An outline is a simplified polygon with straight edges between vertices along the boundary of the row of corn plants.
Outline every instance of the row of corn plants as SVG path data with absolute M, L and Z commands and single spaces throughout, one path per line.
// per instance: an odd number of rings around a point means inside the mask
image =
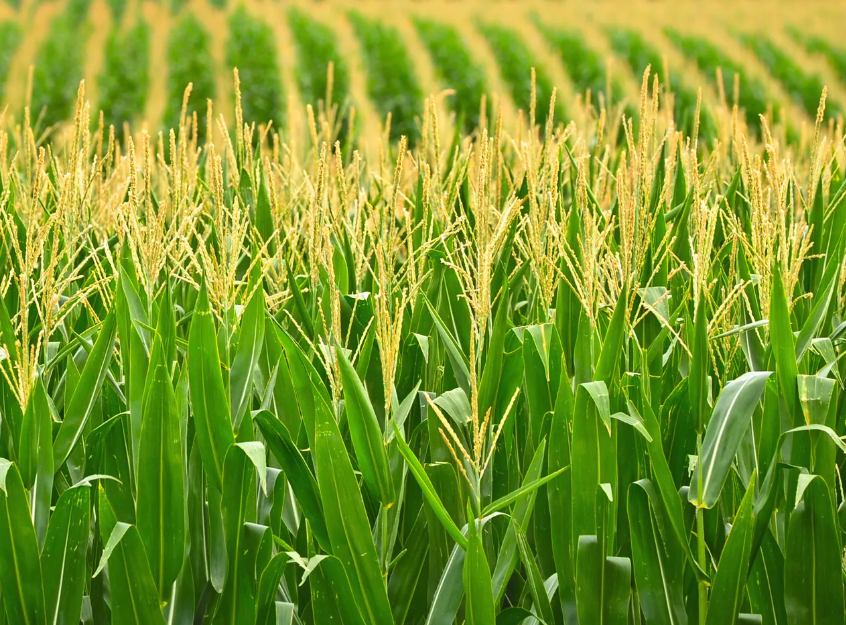
M 42 130 L 68 118 L 72 114 L 76 100 L 77 88 L 83 71 L 84 48 L 88 33 L 87 16 L 88 4 L 83 0 L 73 0 L 51 22 L 48 35 L 41 44 L 36 54 L 33 76 L 33 93 L 31 105 L 32 114 L 38 119 Z
M 414 23 L 418 34 L 431 58 L 440 82 L 455 93 L 450 100 L 451 108 L 458 118 L 460 127 L 466 132 L 474 130 L 479 124 L 482 111 L 489 115 L 489 107 L 483 101 L 486 91 L 486 78 L 484 68 L 475 61 L 467 44 L 458 29 L 446 23 L 424 18 L 417 18 Z
M 696 65 L 714 87 L 724 93 L 729 100 L 737 102 L 745 112 L 746 121 L 751 129 L 758 129 L 760 125 L 760 116 L 772 112 L 778 113 L 778 107 L 772 101 L 763 83 L 756 78 L 749 76 L 742 66 L 730 57 L 715 44 L 702 37 L 694 35 L 686 35 L 674 29 L 667 29 L 665 33 L 668 39 L 679 49 L 682 54 Z
M 75 119 L 46 146 L 30 131 L 0 135 L 0 598 L 4 623 L 185 624 L 629 624 L 844 624 L 843 535 L 846 517 L 842 480 L 846 423 L 846 183 L 843 138 L 818 122 L 812 145 L 780 145 L 775 120 L 765 145 L 739 128 L 718 128 L 717 136 L 733 136 L 733 150 L 677 132 L 645 72 L 637 130 L 611 135 L 600 125 L 483 126 L 442 145 L 436 107 L 429 107 L 415 149 L 403 135 L 370 164 L 355 146 L 316 144 L 302 158 L 277 135 L 263 136 L 236 99 L 236 120 L 248 120 L 218 144 L 196 132 L 189 114 L 160 145 L 147 134 L 104 149 L 104 129 L 92 134 L 82 88 Z M 513 39 L 484 27 L 516 56 Z M 361 18 L 364 42 L 382 38 Z
M 607 35 L 612 49 L 628 64 L 634 75 L 641 76 L 648 66 L 652 71 L 672 94 L 674 99 L 674 116 L 679 128 L 691 135 L 698 121 L 698 135 L 711 136 L 713 130 L 709 112 L 705 105 L 707 99 L 700 100 L 699 94 L 691 88 L 689 83 L 681 79 L 679 68 L 672 72 L 667 65 L 664 55 L 640 31 L 619 27 L 608 28 Z M 699 110 L 699 115 L 697 120 L 697 110 Z
M 823 83 L 819 76 L 807 72 L 788 54 L 763 33 L 741 35 L 740 41 L 752 51 L 770 72 L 782 85 L 788 94 L 811 116 L 815 116 L 819 102 L 819 95 L 823 88 Z M 836 118 L 841 110 L 835 102 L 829 101 L 826 107 L 826 114 L 832 118 Z
M 503 80 L 510 90 L 512 98 L 517 107 L 525 112 L 534 111 L 540 121 L 545 123 L 551 111 L 559 120 L 566 118 L 566 112 L 560 98 L 554 102 L 554 110 L 550 111 L 544 104 L 552 101 L 553 85 L 551 79 L 532 51 L 513 28 L 500 24 L 484 22 L 477 25 L 486 40 L 497 63 Z M 539 110 L 535 110 L 536 100 L 533 104 L 533 97 L 543 103 Z
M 297 63 L 295 69 L 301 102 L 317 107 L 329 125 L 332 134 L 339 134 L 343 138 L 348 138 L 355 122 L 350 93 L 350 79 L 347 61 L 339 49 L 334 31 L 328 26 L 319 22 L 297 8 L 292 8 L 289 12 L 289 25 L 297 51 Z
M 824 38 L 816 35 L 804 34 L 792 27 L 789 31 L 792 38 L 806 49 L 809 53 L 822 55 L 828 62 L 834 71 L 839 80 L 846 82 L 846 51 L 841 47 L 832 44 Z
M 348 16 L 360 45 L 362 59 L 367 71 L 367 86 L 368 94 L 381 117 L 390 116 L 390 138 L 395 141 L 405 135 L 413 144 L 419 137 L 423 95 L 412 58 L 397 28 L 376 18 L 366 16 L 353 10 Z
M 271 26 L 261 18 L 251 15 L 242 4 L 229 18 L 229 33 L 226 46 L 226 60 L 229 67 L 237 68 L 243 84 L 243 119 L 250 123 L 260 121 L 264 123 L 271 121 L 281 127 L 285 123 L 286 113 L 286 96 L 279 65 L 276 38 Z M 241 95 L 236 93 L 236 98 Z
M 99 89 L 98 108 L 103 111 L 105 124 L 115 126 L 116 132 L 122 136 L 125 123 L 135 121 L 143 115 L 148 93 L 149 79 L 150 37 L 150 28 L 146 22 L 141 21 L 128 28 L 115 28 L 110 34 L 106 44 L 104 68 L 96 83 Z
M 13 57 L 19 46 L 23 37 L 22 30 L 17 22 L 7 20 L 0 23 L 0 59 L 0 99 L 3 96 Z
M 207 109 L 207 102 L 215 98 L 215 80 L 213 64 L 210 54 L 210 35 L 196 17 L 186 13 L 171 28 L 168 41 L 168 54 L 167 103 L 164 115 L 165 123 L 171 128 L 179 127 L 182 112 L 190 118 L 197 114 L 199 119 L 204 119 Z M 187 107 L 183 99 L 185 91 L 190 83 L 191 89 L 188 94 Z M 199 128 L 195 124 L 194 128 L 203 136 L 207 132 L 207 128 Z

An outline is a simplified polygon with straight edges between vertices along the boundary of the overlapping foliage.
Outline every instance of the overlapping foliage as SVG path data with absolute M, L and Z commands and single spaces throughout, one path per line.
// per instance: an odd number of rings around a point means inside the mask
M 2 184 L 0 267 L 0 598 L 6 623 L 355 623 L 582 623 L 844 623 L 843 502 L 846 204 L 843 139 L 820 126 L 808 146 L 760 145 L 740 126 L 716 129 L 731 145 L 697 143 L 678 132 L 646 75 L 636 131 L 604 133 L 604 111 L 588 126 L 484 127 L 447 145 L 435 140 L 437 108 L 431 107 L 416 151 L 400 139 L 369 166 L 361 150 L 348 159 L 322 130 L 304 158 L 244 126 L 218 144 L 182 126 L 165 147 L 147 136 L 118 150 L 90 132 L 84 105 L 48 157 L 31 132 L 0 138 Z

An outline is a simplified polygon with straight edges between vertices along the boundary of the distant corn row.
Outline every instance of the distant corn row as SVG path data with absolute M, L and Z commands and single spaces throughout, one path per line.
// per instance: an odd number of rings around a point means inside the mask
M 809 120 L 814 118 L 824 84 L 820 76 L 798 63 L 772 38 L 762 33 L 739 33 L 732 36 L 761 63 L 773 79 L 768 83 L 711 39 L 674 27 L 646 34 L 633 27 L 607 26 L 599 28 L 622 71 L 610 71 L 610 59 L 573 24 L 560 24 L 527 8 L 526 15 L 540 41 L 560 63 L 573 94 L 581 95 L 583 103 L 637 118 L 637 103 L 628 101 L 621 79 L 626 71 L 637 84 L 648 65 L 673 96 L 676 126 L 710 139 L 714 127 L 713 112 L 721 98 L 738 104 L 752 133 L 758 133 L 762 114 L 775 119 L 786 115 L 784 98 L 771 89 L 775 84 Z M 215 11 L 228 10 L 224 64 L 238 68 L 245 121 L 270 121 L 284 129 L 291 87 L 301 103 L 336 108 L 333 120 L 349 127 L 351 108 L 350 67 L 358 64 L 337 42 L 338 23 L 327 23 L 299 6 L 268 16 L 251 7 L 229 5 L 223 0 L 210 0 Z M 216 61 L 211 49 L 211 34 L 183 0 L 169 2 L 175 20 L 168 34 L 167 107 L 158 120 L 145 119 L 150 80 L 150 45 L 156 30 L 140 16 L 127 16 L 127 0 L 108 0 L 113 28 L 105 44 L 104 60 L 98 74 L 95 108 L 103 111 L 103 121 L 122 136 L 126 125 L 147 122 L 168 128 L 177 125 L 184 91 L 189 81 L 193 85 L 187 113 L 204 115 L 208 99 L 233 98 L 236 87 L 226 86 L 227 94 L 215 80 Z M 540 106 L 536 118 L 545 121 L 556 80 L 523 33 L 481 11 L 474 22 L 458 23 L 416 15 L 412 7 L 405 16 L 429 57 L 440 87 L 450 91 L 445 104 L 465 131 L 476 127 L 482 114 L 491 115 L 490 101 L 484 100 L 495 72 L 516 108 L 528 114 L 533 81 Z M 381 123 L 388 119 L 391 140 L 405 135 L 413 142 L 419 138 L 424 98 L 415 60 L 395 23 L 354 9 L 338 8 L 335 20 L 346 20 L 354 33 L 366 79 L 366 93 Z M 71 0 L 53 19 L 35 55 L 30 114 L 42 130 L 72 116 L 78 82 L 83 77 L 85 44 L 90 31 L 90 0 Z M 791 28 L 785 34 L 809 54 L 823 60 L 842 85 L 846 87 L 846 47 Z M 4 92 L 16 51 L 22 43 L 22 27 L 14 19 L 0 23 L 0 98 Z M 272 20 L 284 19 L 296 51 L 293 85 L 285 85 Z M 683 75 L 686 67 L 668 67 L 666 54 L 672 49 L 710 82 L 700 102 L 695 82 Z M 485 67 L 466 39 L 471 32 L 485 41 L 497 67 Z M 568 123 L 573 113 L 560 96 L 553 109 L 556 122 Z M 841 104 L 829 95 L 825 116 L 834 120 L 842 113 Z

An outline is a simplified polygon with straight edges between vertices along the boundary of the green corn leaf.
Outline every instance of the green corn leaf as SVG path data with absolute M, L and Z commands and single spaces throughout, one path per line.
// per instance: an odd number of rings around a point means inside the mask
M 454 621 L 464 595 L 463 571 L 465 564 L 466 554 L 469 545 L 463 548 L 457 543 L 452 551 L 437 585 L 431 601 L 425 625 L 451 625 Z
M 145 550 L 137 529 L 133 526 L 123 523 L 117 523 L 110 534 L 94 577 L 98 576 L 107 565 L 111 592 L 111 608 L 113 621 L 130 625 L 165 625 L 157 593 L 155 582 L 145 555 Z
M 362 618 L 344 567 L 338 558 L 331 556 L 317 556 L 309 561 L 310 568 L 307 573 L 310 580 L 311 594 L 315 619 L 315 623 L 338 623 L 342 625 L 364 625 L 366 621 Z
M 154 341 L 146 386 L 138 464 L 137 531 L 143 542 L 160 598 L 165 600 L 182 567 L 186 551 L 185 494 L 181 432 L 176 406 L 176 399 L 168 369 L 164 342 L 160 331 L 167 322 L 163 313 Z
M 787 297 L 785 292 L 779 263 L 775 263 L 772 278 L 770 310 L 770 337 L 776 368 L 776 373 L 779 383 L 779 387 L 793 425 L 800 425 L 796 391 L 796 379 L 798 375 L 798 370 L 796 362 L 796 353 Z
M 345 407 L 348 417 L 350 432 L 359 466 L 365 481 L 372 494 L 380 500 L 383 507 L 389 507 L 395 502 L 395 494 L 385 446 L 380 428 L 370 399 L 358 375 L 341 348 L 338 345 L 335 352 L 339 362 L 345 398 Z
M 21 423 L 20 443 L 18 447 L 19 468 L 25 489 L 35 489 L 32 498 L 32 514 L 39 545 L 43 545 L 49 519 L 54 479 L 53 470 L 52 425 L 56 411 L 54 406 L 44 387 L 43 376 L 38 376 Z
M 6 459 L 0 459 L 0 586 L 3 592 L 3 605 L 9 622 L 31 625 L 42 625 L 46 622 L 45 600 L 42 584 L 42 569 L 39 557 L 37 539 L 31 519 L 25 491 L 18 468 Z
M 316 397 L 315 425 L 315 461 L 317 477 L 325 519 L 333 553 L 341 562 L 349 578 L 353 593 L 362 613 L 370 623 L 392 623 L 392 617 L 385 587 L 378 562 L 374 543 L 360 491 L 345 447 L 336 423 L 327 405 Z
M 706 621 L 706 625 L 715 625 L 720 624 L 735 625 L 739 611 L 744 600 L 744 587 L 746 583 L 749 565 L 754 523 L 754 502 L 755 480 L 753 475 L 733 522 L 728 538 L 720 556 L 718 567 L 713 580 Z
M 66 406 L 63 420 L 53 443 L 54 472 L 59 470 L 64 465 L 80 438 L 102 387 L 113 353 L 116 334 L 116 320 L 115 311 L 111 310 L 103 322 L 99 335 L 92 351 L 89 355 L 70 403 Z
M 590 623 L 604 623 L 610 625 L 625 625 L 627 621 L 627 610 L 630 597 L 631 583 L 631 563 L 628 558 L 606 557 L 602 551 L 602 547 L 596 536 L 580 536 L 578 545 L 577 556 L 576 592 L 579 622 Z
M 846 621 L 846 614 L 843 609 L 844 591 L 841 576 L 841 537 L 837 531 L 833 505 L 828 486 L 821 477 L 813 475 L 800 475 L 795 508 L 790 514 L 785 550 L 785 601 L 788 623 L 799 623 L 841 625 Z
M 322 510 L 317 482 L 299 450 L 294 443 L 286 427 L 268 411 L 262 410 L 254 414 L 254 419 L 261 430 L 269 449 L 281 466 L 303 512 L 308 520 L 319 543 L 325 550 L 332 551 Z
M 493 574 L 493 581 L 494 597 L 500 602 L 507 585 L 513 573 L 519 558 L 516 527 L 509 524 L 499 550 Z M 526 488 L 512 499 L 509 494 L 505 497 L 516 502 L 511 517 L 519 527 L 529 526 L 537 496 L 536 487 Z M 524 476 L 524 486 L 531 486 L 538 481 L 543 470 L 546 444 L 544 439 L 538 447 Z
M 469 362 L 467 358 L 463 353 L 459 344 L 453 337 L 449 331 L 438 313 L 429 301 L 425 299 L 426 305 L 434 322 L 444 346 L 455 376 L 456 380 L 467 396 L 470 396 L 470 381 Z
M 751 423 L 751 417 L 763 394 L 767 379 L 772 372 L 748 372 L 727 384 L 718 398 L 708 425 L 702 445 L 702 456 L 691 479 L 690 500 L 694 505 L 705 508 L 711 508 L 716 504 L 743 436 Z M 697 493 L 701 478 L 701 497 Z
M 265 322 L 265 298 L 263 285 L 259 275 L 254 275 L 248 288 L 255 289 L 242 315 L 237 350 L 230 370 L 230 408 L 234 429 L 238 430 L 244 416 L 249 409 L 253 387 L 253 378 L 259 366 L 259 359 L 264 342 Z
M 215 615 L 215 624 L 235 625 L 254 622 L 256 606 L 255 602 L 256 566 L 255 545 L 248 527 L 255 524 L 257 499 L 255 467 L 247 452 L 235 444 L 229 450 L 224 461 L 223 486 L 221 507 L 226 558 L 226 577 Z
M 203 284 L 191 324 L 187 356 L 189 387 L 197 441 L 205 471 L 212 487 L 220 491 L 222 487 L 221 479 L 224 459 L 229 448 L 235 441 L 220 367 L 215 330 L 205 285 Z
M 78 625 L 86 582 L 88 578 L 87 560 L 90 514 L 90 487 L 85 485 L 71 488 L 65 491 L 59 499 L 47 530 L 41 561 L 47 622 L 57 625 Z
M 405 623 L 408 615 L 415 591 L 424 571 L 429 549 L 429 543 L 425 540 L 411 540 L 406 552 L 391 571 L 388 582 L 388 594 L 395 623 Z M 421 536 L 426 532 L 426 514 L 421 510 L 411 530 L 410 536 L 414 537 Z
M 513 521 L 512 523 L 515 527 L 518 548 L 527 574 L 527 583 L 534 602 L 535 609 L 537 613 L 545 623 L 554 623 L 555 619 L 542 577 L 533 553 L 525 536 L 517 525 Z
M 475 527 L 477 521 L 473 520 L 468 533 L 468 546 L 463 569 L 463 581 L 465 596 L 465 624 L 470 625 L 485 625 L 494 622 L 496 617 L 490 569 L 485 552 L 480 529 Z
M 661 444 L 661 427 L 649 403 L 643 403 L 643 420 L 652 439 L 647 445 L 654 483 L 659 494 L 665 517 L 668 521 L 678 543 L 681 547 L 688 562 L 699 580 L 707 579 L 707 574 L 700 567 L 690 547 L 688 533 L 684 525 L 682 502 L 673 480 L 671 472 Z M 629 400 L 628 405 L 630 413 L 639 419 L 640 415 L 633 403 Z
M 395 423 L 394 425 L 395 437 L 399 450 L 409 467 L 415 479 L 423 492 L 423 495 L 435 514 L 446 530 L 461 548 L 467 550 L 467 540 L 450 516 L 440 499 L 433 485 L 419 461 L 405 441 Z
M 684 603 L 683 580 L 679 567 L 680 548 L 663 518 L 657 492 L 649 480 L 640 480 L 630 485 L 627 503 L 632 542 L 632 559 L 638 598 L 647 623 L 658 625 L 681 625 L 687 622 Z
M 288 554 L 278 553 L 269 562 L 261 573 L 256 598 L 256 625 L 275 625 L 275 601 L 279 585 L 289 560 Z

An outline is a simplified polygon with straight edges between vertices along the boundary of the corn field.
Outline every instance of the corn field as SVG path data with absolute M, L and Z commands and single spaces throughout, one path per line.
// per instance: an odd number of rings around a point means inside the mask
M 287 11 L 310 69 L 295 79 L 305 107 L 293 107 L 277 59 L 255 53 L 276 36 L 273 25 L 238 7 L 231 12 L 232 120 L 213 102 L 215 73 L 190 53 L 209 44 L 190 11 L 178 23 L 186 50 L 169 92 L 187 75 L 192 83 L 162 109 L 167 131 L 132 125 L 148 88 L 134 64 L 157 31 L 144 25 L 107 43 L 118 68 L 106 91 L 122 114 L 101 113 L 79 81 L 69 102 L 40 91 L 37 67 L 23 110 L 6 112 L 0 137 L 0 625 L 372 625 L 846 625 L 846 492 L 846 155 L 841 108 L 819 80 L 801 83 L 816 93 L 809 113 L 767 94 L 768 83 L 746 82 L 722 50 L 680 29 L 663 34 L 701 62 L 715 62 L 714 83 L 691 84 L 638 32 L 615 26 L 607 31 L 609 45 L 639 73 L 634 97 L 614 96 L 621 83 L 587 41 L 536 16 L 525 23 L 564 58 L 583 59 L 567 88 L 503 22 L 472 25 L 491 46 L 508 94 L 489 94 L 490 66 L 459 50 L 464 32 L 420 14 L 406 24 L 432 56 L 432 76 L 462 88 L 426 97 L 403 36 L 365 10 L 348 14 L 372 77 L 402 75 L 403 91 L 372 80 L 369 122 L 348 95 L 360 81 L 353 58 L 335 55 L 333 33 L 300 5 Z M 744 34 L 781 75 L 812 75 L 780 61 L 776 44 Z M 72 2 L 61 17 L 68 42 L 75 39 Z M 824 55 L 826 40 L 808 38 L 808 45 Z

